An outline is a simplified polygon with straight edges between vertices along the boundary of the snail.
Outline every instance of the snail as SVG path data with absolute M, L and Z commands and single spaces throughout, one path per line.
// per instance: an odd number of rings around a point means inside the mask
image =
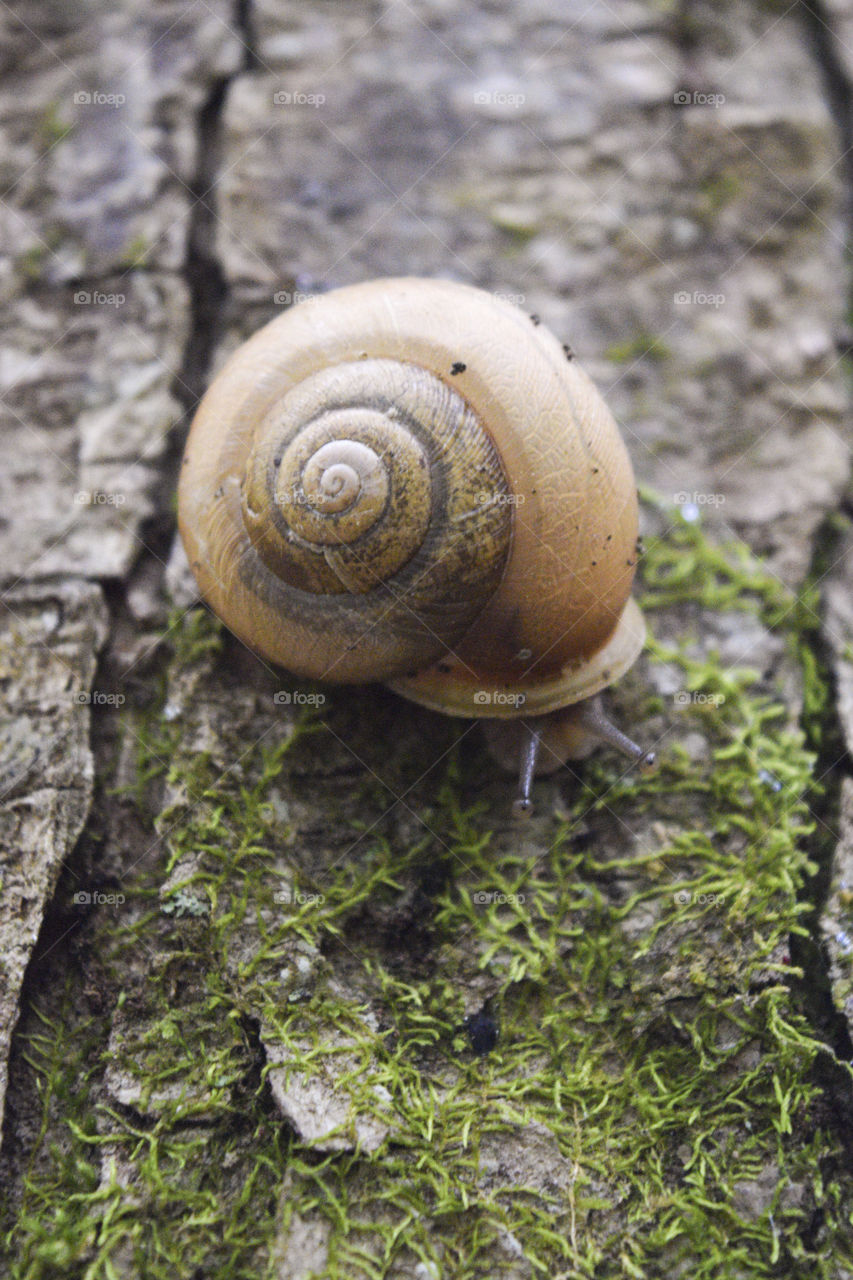
M 202 596 L 246 645 L 300 677 L 341 683 L 383 681 L 402 696 L 447 715 L 487 720 L 491 750 L 499 761 L 519 760 L 518 811 L 528 811 L 534 772 L 548 772 L 606 742 L 648 767 L 653 759 L 606 719 L 597 695 L 635 663 L 645 639 L 644 622 L 632 595 L 639 521 L 631 463 L 613 418 L 593 384 L 553 334 L 510 302 L 473 287 L 440 279 L 389 278 L 348 286 L 305 300 L 267 324 L 233 354 L 198 406 L 185 449 L 179 487 L 179 526 Z

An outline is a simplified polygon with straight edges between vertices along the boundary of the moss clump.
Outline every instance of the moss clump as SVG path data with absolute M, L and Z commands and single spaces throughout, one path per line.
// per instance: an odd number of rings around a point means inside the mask
M 605 359 L 618 364 L 623 364 L 643 359 L 648 359 L 654 362 L 662 362 L 670 357 L 670 351 L 662 339 L 646 331 L 640 331 L 631 338 L 619 343 L 613 344 L 605 350 Z
M 488 800 L 472 800 L 462 755 L 450 753 L 442 777 L 405 796 L 413 835 L 402 840 L 389 817 L 343 831 L 280 803 L 299 794 L 306 756 L 318 744 L 331 751 L 341 723 L 312 715 L 274 733 L 272 716 L 255 721 L 252 741 L 205 738 L 236 765 L 223 770 L 191 731 L 220 686 L 218 627 L 203 613 L 176 626 L 174 678 L 193 694 L 146 739 L 170 798 L 158 821 L 164 853 L 156 878 L 138 888 L 143 903 L 169 874 L 167 904 L 184 895 L 211 906 L 205 915 L 140 909 L 128 922 L 94 921 L 92 940 L 130 990 L 109 1059 L 92 1072 L 92 1029 L 68 1007 L 46 1037 L 28 1030 L 30 1064 L 51 1104 L 22 1192 L 24 1209 L 8 1240 L 16 1280 L 68 1275 L 107 1280 L 130 1269 L 147 1276 L 271 1277 L 294 1232 L 320 1242 L 315 1274 L 348 1280 L 407 1275 L 518 1275 L 589 1277 L 835 1277 L 852 1264 L 848 1192 L 839 1177 L 813 1066 L 825 1050 L 791 999 L 789 939 L 803 930 L 799 891 L 809 871 L 813 755 L 783 704 L 745 668 L 729 669 L 680 645 L 652 642 L 649 660 L 680 669 L 685 689 L 715 700 L 691 699 L 679 715 L 709 742 L 704 759 L 665 749 L 657 775 L 629 780 L 605 757 L 587 763 L 566 812 L 525 836 L 495 821 Z M 644 556 L 641 585 L 646 609 L 750 610 L 803 653 L 814 598 L 789 594 L 740 547 L 715 547 L 696 526 L 677 520 Z M 331 1151 L 288 1130 L 270 1096 L 307 1082 L 325 1084 L 346 1115 L 336 1133 L 355 1149 Z M 477 1002 L 488 1005 L 501 1032 L 494 1052 L 477 1059 L 463 1032 L 463 1018 Z M 102 1090 L 106 1068 L 141 1091 L 135 1103 L 119 1107 Z M 148 955 L 142 993 L 132 982 L 125 956 Z M 357 1136 L 367 1121 L 382 1135 L 372 1147 Z M 334 770 L 328 770 L 322 792 L 334 807 Z M 42 1155 L 51 1141 L 63 1150 L 49 1168 Z
M 123 253 L 123 265 L 129 268 L 141 268 L 147 266 L 152 252 L 153 247 L 148 239 L 143 233 L 139 233 L 130 240 Z
M 25 280 L 33 284 L 37 284 L 44 278 L 48 261 L 58 249 L 62 246 L 64 238 L 64 232 L 58 225 L 51 225 L 46 228 L 40 241 L 18 256 L 16 260 L 16 267 Z
M 743 190 L 743 184 L 739 176 L 732 172 L 721 172 L 710 176 L 702 183 L 700 188 L 702 199 L 700 212 L 711 218 L 736 200 Z

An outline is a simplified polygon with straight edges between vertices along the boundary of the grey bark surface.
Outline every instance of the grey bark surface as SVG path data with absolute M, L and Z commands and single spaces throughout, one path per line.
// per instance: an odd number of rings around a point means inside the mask
M 0 352 L 0 576 L 0 691 L 4 728 L 0 759 L 0 1118 L 32 957 L 55 950 L 96 985 L 99 965 L 73 949 L 75 895 L 112 895 L 160 857 L 179 813 L 194 803 L 178 783 L 165 783 L 154 828 L 142 830 L 117 790 L 133 787 L 138 743 L 121 707 L 147 705 L 164 674 L 162 640 L 170 609 L 186 610 L 196 599 L 174 528 L 174 482 L 189 411 L 213 373 L 246 336 L 286 307 L 341 284 L 387 275 L 451 276 L 506 295 L 554 329 L 600 386 L 624 433 L 640 484 L 700 517 L 710 536 L 743 538 L 785 586 L 802 586 L 827 519 L 849 497 L 851 435 L 839 344 L 847 304 L 847 138 L 837 116 L 853 75 L 853 12 L 836 0 L 822 9 L 818 41 L 800 11 L 736 3 L 685 10 L 624 0 L 612 5 L 394 3 L 263 0 L 234 10 L 224 2 L 64 6 L 39 0 L 22 17 L 3 9 L 5 61 L 0 104 L 0 298 L 4 335 Z M 374 822 L 381 811 L 390 839 L 415 844 L 431 783 L 422 777 L 450 746 L 447 728 L 419 710 L 358 690 L 336 701 L 323 748 L 309 738 L 270 803 L 281 807 L 282 869 L 290 839 L 314 873 L 352 854 L 352 833 L 323 814 Z M 297 721 L 273 699 L 277 675 L 244 653 L 225 689 L 210 657 L 168 675 L 165 711 L 183 726 L 185 759 L 204 751 L 223 774 L 239 768 L 224 743 L 282 739 Z M 358 1063 L 337 1028 L 327 1033 L 334 1069 L 307 1079 L 256 1009 L 273 1101 L 297 1136 L 322 1151 L 377 1150 L 395 1125 L 358 1112 L 357 1092 L 341 1081 Z M 695 629 L 691 656 L 759 669 L 786 691 L 790 727 L 802 712 L 801 673 L 781 641 L 757 620 L 683 611 L 665 616 L 656 639 L 673 645 Z M 853 540 L 845 533 L 820 581 L 823 634 L 843 741 L 853 755 Z M 823 931 L 833 1008 L 853 1027 L 853 937 L 846 894 L 853 892 L 853 805 L 846 781 Z M 149 1120 L 180 1096 L 201 1132 L 216 1108 L 206 1078 L 152 1089 L 112 1066 L 103 1079 L 104 1098 Z M 519 1181 L 552 1195 L 571 1184 L 571 1167 L 548 1132 L 530 1123 L 509 1151 L 482 1151 L 484 1163 L 515 1162 Z M 297 1278 L 325 1265 L 329 1234 L 321 1219 L 282 1213 L 276 1275 Z M 36 1125 L 25 1065 L 19 1058 L 3 1134 L 3 1166 L 13 1187 Z M 615 852 L 651 850 L 694 816 L 688 797 L 678 821 L 639 814 L 631 835 L 603 819 L 594 830 Z M 633 732 L 707 760 L 708 740 L 667 712 Z M 473 938 L 459 949 L 459 980 L 471 1013 L 496 989 Z M 311 989 L 328 962 L 295 940 L 268 979 Z M 686 975 L 652 950 L 633 974 L 636 992 L 667 997 Z M 541 811 L 520 840 L 538 858 L 567 784 L 560 778 L 541 783 Z M 132 1001 L 112 1018 L 107 1057 L 145 1039 L 148 1011 Z M 168 951 L 153 933 L 148 948 L 124 962 L 120 983 L 139 994 Z M 380 1024 L 374 997 L 342 963 L 333 990 L 364 1005 L 366 1028 Z M 682 678 L 672 667 L 643 664 L 639 678 L 669 706 Z M 160 902 L 191 879 L 197 854 L 185 851 L 161 877 Z M 264 932 L 259 918 L 228 961 L 236 987 Z M 135 1175 L 122 1148 L 99 1149 L 102 1181 Z M 738 1191 L 744 1206 L 763 1212 L 761 1178 Z M 534 1274 L 504 1240 L 503 1274 Z M 519 846 L 509 822 L 497 830 L 495 859 Z M 511 783 L 496 777 L 485 793 L 498 811 Z M 354 794 L 354 778 L 375 777 L 379 800 Z M 651 929 L 654 914 L 625 918 L 630 937 Z M 723 942 L 736 960 L 752 943 L 734 933 Z M 638 874 L 632 869 L 612 890 L 627 895 Z M 406 770 L 421 751 L 413 795 Z M 400 756 L 389 762 L 386 742 L 396 734 Z

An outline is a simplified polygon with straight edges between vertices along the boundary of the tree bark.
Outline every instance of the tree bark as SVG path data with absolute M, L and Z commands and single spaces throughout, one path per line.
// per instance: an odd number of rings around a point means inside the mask
M 60 6 L 37 0 L 22 17 L 5 10 L 3 237 L 0 688 L 4 718 L 0 804 L 0 1096 L 4 1247 L 13 1275 L 398 1276 L 851 1275 L 851 795 L 853 736 L 853 570 L 845 338 L 853 17 L 844 6 L 578 4 L 304 3 L 297 0 Z M 190 415 L 215 370 L 263 322 L 337 285 L 388 275 L 450 276 L 505 295 L 553 329 L 600 386 L 623 431 L 641 488 L 646 559 L 636 587 L 652 633 L 646 655 L 610 697 L 623 727 L 659 753 L 658 773 L 640 779 L 605 755 L 536 783 L 536 816 L 521 828 L 511 818 L 512 779 L 495 772 L 474 724 L 436 717 L 380 688 L 306 687 L 252 655 L 200 608 L 175 530 L 174 488 Z

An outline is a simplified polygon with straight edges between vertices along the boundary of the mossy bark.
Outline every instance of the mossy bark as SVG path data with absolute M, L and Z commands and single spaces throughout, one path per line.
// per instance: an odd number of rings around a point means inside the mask
M 65 15 L 46 1 L 4 21 L 16 53 L 3 86 L 11 186 L 5 198 L 4 506 L 0 667 L 8 728 L 0 837 L 3 883 L 0 1055 L 8 1081 L 0 1167 L 4 1266 L 13 1277 L 579 1277 L 853 1276 L 849 1015 L 851 579 L 846 396 L 836 340 L 845 309 L 845 33 L 840 16 L 764 5 L 601 5 L 566 16 L 535 0 L 516 6 L 237 4 L 117 6 Z M 536 816 L 521 828 L 510 818 L 511 780 L 495 773 L 475 726 L 423 712 L 381 688 L 311 688 L 263 665 L 195 603 L 175 538 L 173 492 L 188 415 L 214 368 L 258 324 L 323 287 L 401 273 L 456 276 L 507 295 L 567 339 L 617 412 L 641 485 L 645 547 L 637 589 L 652 637 L 641 661 L 609 696 L 622 725 L 659 753 L 658 773 L 639 778 L 605 754 L 536 784 Z

